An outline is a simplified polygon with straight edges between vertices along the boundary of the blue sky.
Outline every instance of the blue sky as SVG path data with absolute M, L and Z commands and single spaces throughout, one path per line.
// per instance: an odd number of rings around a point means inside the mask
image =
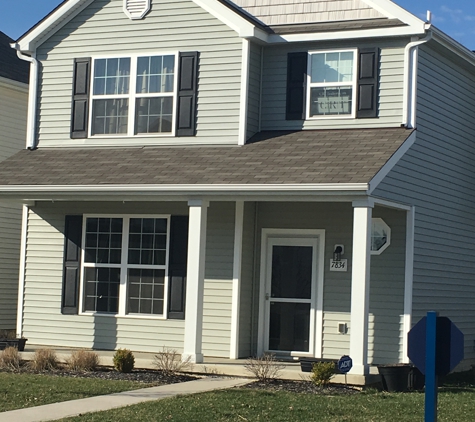
M 433 14 L 433 24 L 461 43 L 472 50 L 475 50 L 475 0 L 395 0 L 396 3 L 425 20 L 426 12 L 429 8 Z M 16 39 L 47 14 L 62 1 L 60 0 L 0 0 L 0 30 L 10 36 L 11 38 Z

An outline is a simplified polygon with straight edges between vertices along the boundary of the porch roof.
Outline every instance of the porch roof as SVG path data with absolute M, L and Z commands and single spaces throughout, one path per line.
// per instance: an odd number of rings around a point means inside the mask
M 318 130 L 262 132 L 256 135 L 244 146 L 186 146 L 107 148 L 40 148 L 33 151 L 23 150 L 0 164 L 0 191 L 2 186 L 12 188 L 26 186 L 134 185 L 250 185 L 368 183 L 411 134 L 412 130 L 401 128 L 384 129 Z M 65 139 L 65 144 L 73 142 Z

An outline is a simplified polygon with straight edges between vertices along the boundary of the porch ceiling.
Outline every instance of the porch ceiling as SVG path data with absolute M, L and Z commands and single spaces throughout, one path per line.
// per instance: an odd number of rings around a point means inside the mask
M 370 129 L 262 132 L 256 135 L 244 146 L 227 147 L 221 146 L 204 146 L 125 148 L 40 148 L 33 151 L 23 150 L 0 164 L 0 187 L 48 186 L 167 185 L 250 185 L 333 184 L 368 183 L 413 132 L 404 128 Z M 75 141 L 65 139 L 65 145 Z

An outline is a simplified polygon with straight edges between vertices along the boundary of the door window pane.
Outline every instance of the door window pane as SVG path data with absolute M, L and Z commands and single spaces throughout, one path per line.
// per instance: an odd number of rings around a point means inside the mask
M 310 304 L 306 303 L 292 303 L 270 302 L 270 319 L 269 342 L 269 349 L 276 351 L 292 351 L 309 352 L 310 320 Z
M 309 246 L 273 246 L 272 263 L 271 296 L 275 298 L 311 299 L 312 275 L 312 262 L 313 248 Z

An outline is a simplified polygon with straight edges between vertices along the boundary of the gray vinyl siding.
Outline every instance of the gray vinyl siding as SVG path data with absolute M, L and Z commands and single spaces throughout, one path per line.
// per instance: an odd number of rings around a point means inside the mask
M 184 320 L 162 320 L 153 318 L 75 315 L 61 315 L 62 276 L 63 272 L 64 220 L 66 214 L 158 214 L 187 215 L 189 210 L 186 202 L 113 203 L 109 202 L 85 203 L 64 202 L 52 204 L 39 203 L 29 211 L 27 238 L 24 315 L 23 322 L 23 335 L 28 338 L 30 343 L 40 345 L 113 349 L 124 347 L 137 351 L 154 352 L 165 346 L 182 351 L 184 335 Z M 230 306 L 234 233 L 234 209 L 233 205 L 212 203 L 209 209 L 209 236 L 207 244 L 204 308 L 203 347 L 210 356 L 229 356 Z M 217 251 L 222 251 L 222 259 L 218 257 Z
M 473 139 L 475 131 L 475 73 L 472 68 L 470 72 L 461 66 L 455 57 L 445 56 L 428 46 L 420 46 L 418 81 L 417 138 L 415 143 L 379 186 L 374 194 L 393 200 L 406 202 L 415 205 L 415 236 L 413 306 L 413 323 L 417 322 L 429 310 L 439 311 L 441 315 L 450 317 L 465 335 L 465 359 L 475 359 L 473 345 L 475 341 L 475 309 L 473 305 L 475 298 L 475 282 L 473 258 L 475 254 L 474 172 L 475 150 Z
M 375 207 L 373 211 L 373 217 L 382 218 L 391 230 L 391 237 L 390 246 L 379 255 L 371 255 L 371 262 L 370 302 L 369 311 L 369 347 L 368 360 L 370 364 L 378 364 L 399 362 L 402 358 L 403 349 L 402 345 L 403 339 L 402 325 L 404 310 L 405 276 L 406 226 L 406 212 L 382 207 Z
M 208 218 L 204 296 L 203 315 L 203 329 L 202 346 L 204 355 L 218 357 L 229 358 L 230 352 L 232 305 L 233 271 L 234 247 L 235 215 L 235 203 L 231 202 L 212 203 L 208 211 Z
M 0 201 L 0 330 L 7 329 L 14 329 L 16 325 L 18 289 L 19 266 L 22 208 L 20 203 L 6 201 Z M 10 84 L 8 79 L 0 78 L 0 162 L 8 158 L 25 147 L 28 93 L 28 86 L 20 87 L 15 83 Z
M 205 143 L 234 144 L 238 142 L 242 52 L 242 42 L 236 33 L 190 0 L 170 1 L 154 1 L 152 9 L 145 19 L 137 21 L 129 20 L 122 10 L 123 0 L 97 0 L 59 30 L 38 48 L 38 58 L 41 63 L 38 116 L 38 135 L 41 146 L 54 146 L 160 144 L 200 144 Z M 70 140 L 71 99 L 74 57 L 95 57 L 144 53 L 174 53 L 178 51 L 196 51 L 200 52 L 199 69 L 199 87 L 196 136 L 181 138 L 167 136 L 163 137 L 114 137 L 103 139 Z
M 260 104 L 262 68 L 262 47 L 251 42 L 250 50 L 249 71 L 248 104 L 247 131 L 247 139 L 248 139 L 258 132 L 260 127 Z
M 244 212 L 244 219 L 242 256 L 240 304 L 239 316 L 239 357 L 248 357 L 255 354 L 252 343 L 252 316 L 254 312 L 254 286 L 253 282 L 254 278 L 255 246 L 255 203 L 245 203 Z
M 399 127 L 402 121 L 404 62 L 404 41 L 389 41 L 382 43 L 377 41 L 369 42 L 363 42 L 358 40 L 352 45 L 348 41 L 337 43 L 311 43 L 288 45 L 281 45 L 274 47 L 266 47 L 264 54 L 264 67 L 261 130 L 289 130 L 312 129 L 343 129 L 369 127 L 379 128 L 386 127 Z M 292 52 L 300 52 L 333 49 L 358 48 L 367 48 L 370 47 L 377 47 L 381 48 L 380 71 L 380 81 L 378 101 L 379 105 L 379 118 L 351 119 L 324 119 L 300 121 L 286 121 L 286 93 L 287 71 L 287 53 Z

